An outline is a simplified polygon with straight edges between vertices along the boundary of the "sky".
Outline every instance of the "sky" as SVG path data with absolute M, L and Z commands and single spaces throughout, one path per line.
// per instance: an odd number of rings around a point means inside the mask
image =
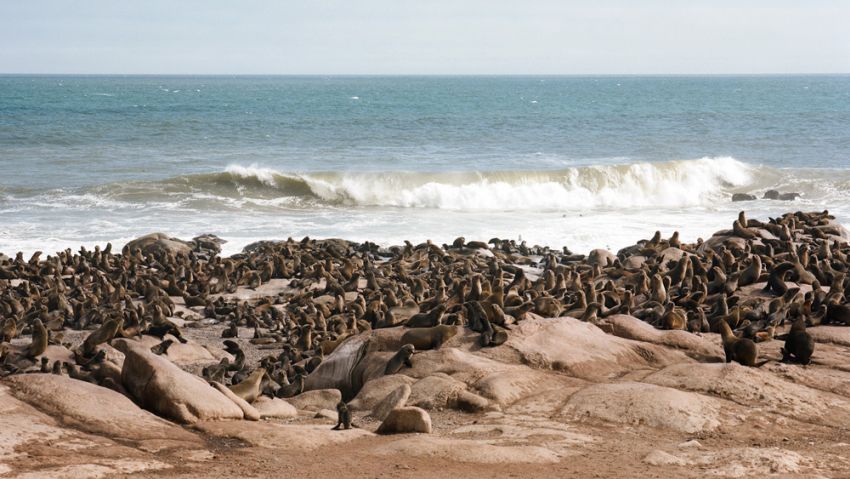
M 0 2 L 0 73 L 201 74 L 701 74 L 768 73 L 850 73 L 850 0 L 596 0 L 299 0 L 229 0 L 125 1 L 111 0 L 10 0 Z

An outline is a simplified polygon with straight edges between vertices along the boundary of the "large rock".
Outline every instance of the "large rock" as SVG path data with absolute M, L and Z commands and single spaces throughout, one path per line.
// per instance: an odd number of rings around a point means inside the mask
M 152 233 L 140 237 L 127 243 L 122 250 L 125 254 L 131 253 L 137 249 L 141 251 L 143 255 L 150 255 L 159 256 L 167 254 L 188 254 L 193 248 L 191 244 L 176 238 L 172 238 L 163 233 Z
M 165 439 L 185 441 L 198 441 L 197 437 L 174 425 L 148 412 L 141 409 L 126 397 L 110 389 L 60 375 L 46 374 L 28 374 L 13 376 L 5 380 L 16 397 L 37 407 L 44 412 L 59 419 L 65 424 L 85 431 L 110 437 L 139 441 L 153 439 Z
M 328 355 L 314 371 L 306 377 L 304 387 L 305 391 L 326 389 L 339 389 L 347 399 L 354 397 L 363 385 L 364 381 L 353 374 L 355 368 L 365 356 L 369 343 L 369 334 L 362 334 L 347 339 Z
M 401 386 L 387 395 L 374 409 L 371 414 L 371 416 L 378 420 L 383 421 L 393 409 L 404 407 L 411 393 L 411 387 L 406 384 L 402 384 Z
M 417 407 L 403 407 L 392 410 L 387 416 L 378 428 L 377 433 L 382 434 L 413 433 L 431 433 L 432 429 L 430 415 L 424 410 Z
M 182 423 L 192 423 L 204 420 L 231 419 L 242 419 L 244 415 L 239 406 L 197 376 L 184 371 L 167 359 L 154 354 L 147 348 L 134 341 L 120 339 L 114 341 L 114 346 L 126 355 L 121 375 L 123 385 L 140 405 L 161 415 Z
M 594 265 L 598 265 L 602 267 L 606 267 L 612 265 L 617 258 L 613 253 L 605 249 L 595 249 L 590 252 L 588 256 L 588 260 L 589 264 Z
M 324 389 L 322 390 L 306 391 L 296 396 L 289 398 L 288 402 L 298 410 L 317 411 L 324 409 L 328 409 L 335 410 L 338 403 L 342 400 L 342 396 L 339 390 L 335 389 Z

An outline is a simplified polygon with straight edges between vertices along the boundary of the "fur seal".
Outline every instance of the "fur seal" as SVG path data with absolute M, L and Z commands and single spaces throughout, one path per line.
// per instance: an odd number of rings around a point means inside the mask
M 809 364 L 815 347 L 815 343 L 812 337 L 806 330 L 805 320 L 801 315 L 792 325 L 791 329 L 788 334 L 785 344 L 781 351 L 783 355 L 783 362 L 794 361 L 804 365 Z
M 401 340 L 403 344 L 412 344 L 416 350 L 425 350 L 436 349 L 440 347 L 459 332 L 459 326 L 438 325 L 430 328 L 414 328 L 409 330 L 402 335 Z
M 439 304 L 426 313 L 419 313 L 412 316 L 403 324 L 410 328 L 419 328 L 432 327 L 441 324 L 443 315 L 446 310 L 446 306 L 443 304 Z
M 93 355 L 97 346 L 110 341 L 114 338 L 123 323 L 123 319 L 110 319 L 102 324 L 99 328 L 90 334 L 84 341 L 81 348 L 83 356 L 87 357 Z
M 29 358 L 34 358 L 44 353 L 46 350 L 48 343 L 48 332 L 40 319 L 36 319 L 33 325 L 32 340 L 31 344 L 25 349 L 25 356 Z
M 229 388 L 232 392 L 250 404 L 254 402 L 260 395 L 262 388 L 262 382 L 266 374 L 266 370 L 263 368 L 256 368 L 247 378 L 235 385 L 231 385 Z
M 347 430 L 357 426 L 352 423 L 351 414 L 349 409 L 344 401 L 340 401 L 336 407 L 338 416 L 338 420 L 336 425 L 331 430 L 338 430 L 343 429 Z
M 411 359 L 412 356 L 415 352 L 415 347 L 411 344 L 404 344 L 394 356 L 387 363 L 384 374 L 389 375 L 397 373 L 404 366 L 413 367 Z
M 735 361 L 743 365 L 753 367 L 756 365 L 756 361 L 758 354 L 757 346 L 752 340 L 744 338 L 739 338 L 735 336 L 726 320 L 720 320 L 720 324 L 722 340 L 726 362 Z

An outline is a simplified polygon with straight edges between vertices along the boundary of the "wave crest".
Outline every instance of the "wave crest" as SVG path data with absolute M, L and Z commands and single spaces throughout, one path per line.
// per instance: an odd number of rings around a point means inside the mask
M 715 201 L 728 193 L 729 189 L 746 185 L 752 181 L 753 167 L 729 157 L 654 163 L 585 166 L 551 171 L 453 172 L 430 173 L 396 172 L 287 174 L 256 166 L 229 165 L 225 172 L 232 180 L 274 189 L 279 196 L 309 196 L 322 202 L 352 206 L 378 206 L 464 210 L 570 210 L 607 207 L 697 206 Z

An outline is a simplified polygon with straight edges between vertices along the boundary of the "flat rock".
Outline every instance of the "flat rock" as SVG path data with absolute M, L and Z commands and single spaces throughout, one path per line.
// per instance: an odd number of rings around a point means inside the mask
M 382 434 L 417 433 L 431 433 L 432 428 L 430 415 L 423 409 L 416 407 L 403 407 L 394 409 L 390 412 L 378 428 L 377 433 Z
M 115 346 L 126 355 L 121 376 L 123 385 L 132 396 L 144 407 L 166 417 L 182 423 L 192 423 L 204 420 L 229 419 L 243 419 L 243 412 L 236 404 L 221 393 L 207 384 L 203 379 L 184 371 L 167 359 L 154 354 L 148 349 L 136 342 L 122 339 L 114 341 Z
M 317 411 L 324 409 L 328 409 L 335 410 L 337 404 L 342 400 L 342 396 L 339 390 L 335 389 L 323 389 L 319 390 L 307 391 L 293 397 L 287 399 L 289 403 L 298 410 Z
M 715 364 L 685 364 L 671 366 L 646 377 L 645 382 L 678 389 L 714 395 L 750 408 L 757 406 L 766 411 L 804 421 L 835 426 L 839 425 L 850 426 L 850 399 L 784 380 L 765 370 L 743 366 L 736 363 L 717 363 Z
M 719 414 L 721 407 L 718 400 L 692 393 L 650 384 L 631 382 L 596 384 L 583 389 L 572 396 L 563 410 L 563 414 L 577 418 L 590 417 L 612 422 L 663 428 L 689 433 L 711 431 L 720 426 Z
M 261 418 L 289 418 L 296 417 L 298 413 L 296 408 L 288 402 L 279 398 L 269 398 L 265 396 L 260 396 L 252 405 L 260 414 Z
M 357 428 L 336 431 L 327 425 L 288 425 L 271 422 L 221 421 L 196 423 L 194 427 L 206 433 L 214 436 L 236 438 L 244 441 L 254 446 L 273 449 L 302 450 L 312 450 L 326 445 L 343 443 L 356 439 L 374 435 L 370 432 Z
M 499 446 L 490 444 L 484 441 L 460 439 L 452 439 L 429 435 L 417 435 L 417 436 L 398 439 L 372 449 L 372 453 L 384 456 L 403 457 L 439 457 L 459 462 L 487 464 L 535 463 L 540 464 L 548 464 L 560 462 L 560 455 L 546 448 L 535 446 Z
M 79 430 L 66 427 L 56 419 L 15 398 L 7 385 L 3 382 L 0 386 L 0 476 L 7 477 L 13 470 L 15 478 L 61 478 L 114 477 L 121 474 L 166 469 L 172 466 L 156 459 L 138 448 L 121 445 L 104 436 L 89 434 Z M 147 432 L 134 430 L 125 434 L 133 440 L 147 436 Z M 176 437 L 195 438 L 192 434 L 171 426 L 177 432 Z M 96 428 L 112 428 L 101 423 Z M 134 415 L 130 413 L 130 420 L 134 421 Z M 181 442 L 180 446 L 186 446 L 187 442 Z M 160 430 L 157 425 L 153 433 Z
M 807 328 L 807 331 L 817 343 L 830 343 L 838 345 L 850 347 L 850 328 L 843 326 L 819 326 L 817 327 Z
M 664 451 L 658 450 L 654 450 L 644 457 L 643 462 L 655 466 L 684 466 L 689 464 L 689 462 Z

